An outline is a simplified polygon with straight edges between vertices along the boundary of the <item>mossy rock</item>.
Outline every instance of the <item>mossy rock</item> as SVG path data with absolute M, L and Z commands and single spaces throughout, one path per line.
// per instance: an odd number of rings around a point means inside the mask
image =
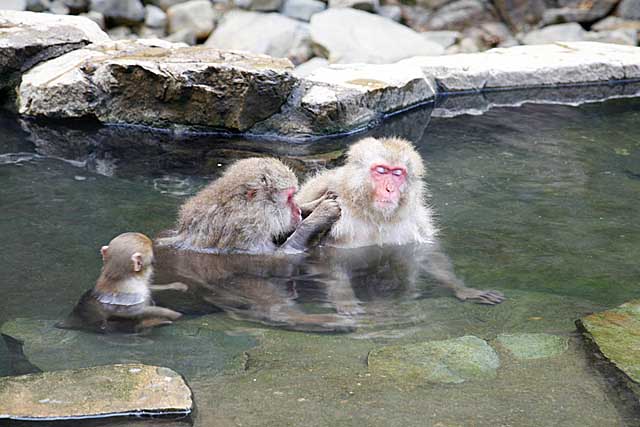
M 567 338 L 545 333 L 537 333 L 533 334 L 500 334 L 497 338 L 497 342 L 508 351 L 514 357 L 521 360 L 547 358 L 557 356 L 565 352 L 568 348 L 568 342 Z
M 460 383 L 471 380 L 493 379 L 500 364 L 498 356 L 494 349 L 485 341 L 472 335 L 458 338 L 440 341 L 429 341 L 416 344 L 383 347 L 372 351 L 369 355 L 368 360 L 369 369 L 374 375 L 386 376 L 413 383 Z
M 0 378 L 0 419 L 33 420 L 72 419 L 112 416 L 143 415 L 166 415 L 189 414 L 193 408 L 192 394 L 184 379 L 174 371 L 168 368 L 136 364 L 118 364 L 73 370 L 66 370 Z

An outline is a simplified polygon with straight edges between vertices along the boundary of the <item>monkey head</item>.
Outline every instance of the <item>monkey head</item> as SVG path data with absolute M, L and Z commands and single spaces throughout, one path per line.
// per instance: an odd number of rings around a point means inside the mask
M 345 184 L 351 186 L 347 193 L 352 195 L 371 208 L 372 212 L 377 212 L 387 219 L 397 214 L 400 209 L 407 205 L 410 197 L 422 197 L 422 178 L 424 174 L 424 165 L 420 156 L 409 141 L 399 138 L 366 138 L 351 146 L 347 154 L 347 165 L 352 175 Z
M 119 235 L 110 241 L 107 246 L 102 246 L 100 251 L 103 259 L 103 276 L 112 280 L 120 280 L 130 275 L 138 276 L 147 274 L 151 271 L 153 260 L 153 254 L 152 241 L 145 235 L 140 233 L 128 232 Z

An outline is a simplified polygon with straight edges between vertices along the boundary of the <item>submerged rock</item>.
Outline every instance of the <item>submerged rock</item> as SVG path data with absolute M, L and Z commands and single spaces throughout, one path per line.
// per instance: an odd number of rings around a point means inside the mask
M 640 300 L 633 300 L 617 308 L 590 315 L 579 320 L 577 324 L 584 332 L 585 337 L 593 343 L 607 360 L 620 372 L 633 392 L 640 398 Z
M 423 343 L 383 347 L 372 351 L 368 357 L 368 365 L 371 372 L 376 375 L 382 375 L 413 383 L 460 383 L 472 380 L 490 379 L 496 377 L 496 371 L 500 364 L 498 356 L 494 349 L 482 339 L 472 336 L 466 336 L 458 338 L 440 341 L 428 341 Z
M 210 48 L 180 47 L 167 42 L 137 40 L 90 46 L 40 65 L 24 75 L 19 90 L 18 108 L 21 113 L 29 116 L 70 117 L 94 116 L 105 122 L 157 125 L 179 124 L 208 126 L 242 131 L 277 112 L 287 97 L 295 81 L 290 71 L 293 67 L 288 60 L 237 52 L 225 52 Z
M 497 342 L 504 347 L 517 359 L 534 359 L 554 357 L 564 353 L 568 348 L 568 342 L 567 338 L 549 334 L 540 333 L 534 334 L 500 334 L 497 338 Z
M 216 330 L 208 325 L 215 324 L 216 316 L 204 316 L 197 319 L 177 322 L 170 327 L 159 329 L 148 335 L 107 335 L 74 330 L 64 330 L 54 327 L 56 321 L 25 319 L 21 318 L 5 323 L 0 330 L 13 350 L 12 358 L 18 363 L 24 363 L 24 358 L 32 365 L 44 371 L 67 369 L 74 369 L 104 364 L 133 362 L 167 366 L 178 371 L 187 376 L 210 375 L 229 369 L 236 369 L 239 355 L 256 344 L 254 338 L 244 334 L 227 335 L 224 328 Z M 22 355 L 14 353 L 22 346 Z
M 171 369 L 161 367 L 138 364 L 123 364 L 102 366 L 73 370 L 66 370 L 0 378 L 0 419 L 5 418 L 20 420 L 56 420 L 87 418 L 100 418 L 108 416 L 145 415 L 154 414 L 189 414 L 193 408 L 192 393 L 182 377 Z
M 65 16 L 28 12 L 0 11 L 0 91 L 6 88 L 13 88 L 19 80 L 20 74 L 39 63 L 61 55 L 89 44 L 109 41 L 109 37 L 92 21 L 83 17 Z
M 444 53 L 444 49 L 439 44 L 431 42 L 425 39 L 418 33 L 406 27 L 391 20 L 362 11 L 348 8 L 334 8 L 314 15 L 311 19 L 311 37 L 322 56 L 327 57 L 331 63 L 392 63 L 402 59 L 414 56 L 431 55 L 440 55 Z

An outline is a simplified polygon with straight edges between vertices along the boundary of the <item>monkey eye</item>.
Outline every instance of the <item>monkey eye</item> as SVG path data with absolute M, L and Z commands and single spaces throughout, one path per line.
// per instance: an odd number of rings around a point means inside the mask
M 394 176 L 400 176 L 404 175 L 404 170 L 402 169 L 395 169 L 391 171 Z
M 375 169 L 377 173 L 381 174 L 385 174 L 388 173 L 388 169 L 382 166 L 377 166 Z

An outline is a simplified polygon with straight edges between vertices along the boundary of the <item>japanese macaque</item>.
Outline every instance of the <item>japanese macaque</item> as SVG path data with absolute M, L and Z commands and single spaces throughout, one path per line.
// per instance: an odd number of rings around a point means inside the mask
M 167 325 L 181 317 L 181 313 L 166 308 L 154 306 L 151 296 L 151 291 L 162 290 L 176 290 L 183 291 L 188 288 L 183 283 L 173 283 L 165 285 L 152 285 L 154 253 L 151 239 L 140 233 L 123 233 L 112 239 L 108 245 L 101 248 L 103 263 L 102 271 L 94 287 L 83 294 L 68 319 L 57 325 L 63 328 L 86 328 L 103 332 L 120 331 L 138 332 L 156 326 Z
M 301 206 L 296 203 L 294 196 L 298 188 L 298 180 L 292 171 L 279 160 L 271 158 L 249 158 L 238 161 L 229 167 L 222 176 L 185 202 L 180 210 L 176 233 L 172 236 L 159 239 L 158 243 L 180 248 L 217 253 L 251 253 L 296 252 L 305 250 L 311 239 L 329 228 L 339 215 L 339 206 L 332 195 L 322 194 Z
M 341 215 L 324 237 L 323 244 L 327 247 L 349 249 L 362 247 L 403 245 L 412 248 L 408 261 L 414 267 L 406 275 L 408 281 L 415 282 L 419 273 L 428 273 L 444 285 L 450 287 L 458 298 L 485 304 L 497 304 L 505 299 L 500 292 L 478 290 L 466 287 L 461 279 L 456 277 L 448 257 L 439 250 L 432 211 L 426 203 L 426 189 L 423 179 L 425 168 L 421 157 L 409 141 L 398 138 L 365 138 L 349 148 L 345 165 L 336 169 L 325 171 L 309 179 L 302 187 L 296 198 L 299 203 L 303 204 L 316 199 L 327 192 L 335 194 L 340 205 Z M 346 251 L 323 254 L 334 259 L 332 279 L 328 284 L 328 292 L 335 294 L 335 299 L 343 302 L 342 311 L 355 312 L 360 310 L 350 283 L 351 272 L 350 260 L 356 259 L 361 266 L 362 257 Z

